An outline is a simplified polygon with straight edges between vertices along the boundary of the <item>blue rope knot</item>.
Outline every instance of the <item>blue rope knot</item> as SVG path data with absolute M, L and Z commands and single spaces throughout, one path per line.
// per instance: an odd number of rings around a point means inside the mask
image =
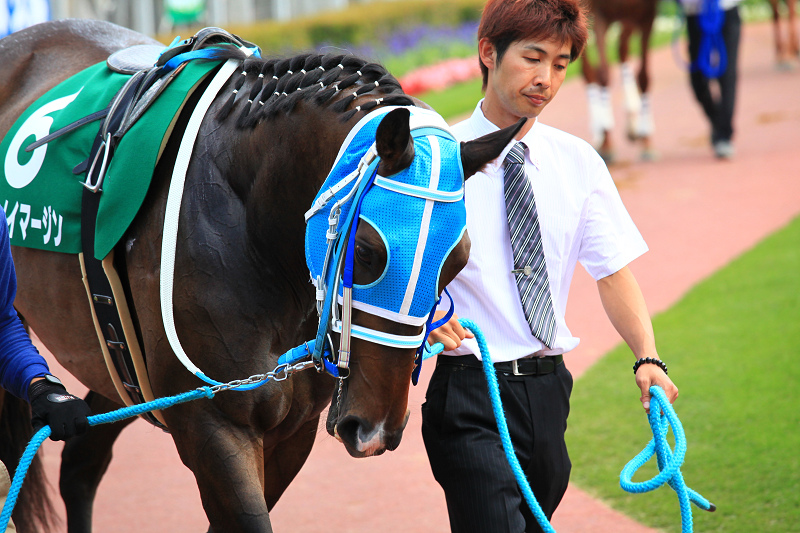
M 717 508 L 701 495 L 686 485 L 680 470 L 685 458 L 687 443 L 683 428 L 663 389 L 653 385 L 650 389 L 651 397 L 650 410 L 648 417 L 654 437 L 639 454 L 626 464 L 620 475 L 620 487 L 630 493 L 643 493 L 653 491 L 666 483 L 677 493 L 681 512 L 682 532 L 689 533 L 693 532 L 691 502 L 706 511 L 714 512 Z M 646 463 L 654 455 L 656 454 L 659 473 L 649 480 L 642 482 L 633 482 L 632 478 L 638 469 Z M 671 425 L 676 444 L 674 453 L 667 441 L 667 433 Z

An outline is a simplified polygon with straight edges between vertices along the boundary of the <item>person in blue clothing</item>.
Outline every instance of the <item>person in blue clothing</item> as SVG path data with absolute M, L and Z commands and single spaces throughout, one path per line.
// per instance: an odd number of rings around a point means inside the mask
M 90 409 L 84 400 L 68 393 L 61 381 L 50 373 L 47 363 L 32 343 L 13 305 L 17 290 L 16 274 L 11 254 L 7 222 L 4 213 L 0 225 L 0 386 L 12 394 L 29 402 L 33 412 L 32 422 L 36 429 L 50 424 L 52 440 L 64 440 L 87 431 Z
M 734 131 L 733 119 L 735 106 L 738 72 L 738 54 L 741 29 L 741 21 L 738 9 L 739 0 L 680 0 L 687 22 L 689 55 L 691 60 L 690 79 L 693 92 L 711 126 L 710 140 L 715 156 L 719 159 L 730 159 L 735 154 L 732 142 Z
M 34 346 L 13 306 L 17 288 L 16 275 L 11 253 L 7 221 L 4 212 L 0 218 L 0 387 L 14 395 L 29 402 L 33 411 L 32 424 L 37 430 L 45 425 L 51 426 L 51 440 L 65 440 L 88 430 L 89 407 L 84 400 L 68 393 L 61 381 L 51 374 L 46 361 Z M 11 482 L 5 465 L 0 461 L 0 507 L 8 492 Z M 15 531 L 10 523 L 8 531 Z

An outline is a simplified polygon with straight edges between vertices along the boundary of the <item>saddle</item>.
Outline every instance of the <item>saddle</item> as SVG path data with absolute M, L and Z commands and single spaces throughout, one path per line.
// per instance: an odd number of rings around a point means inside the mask
M 131 76 L 105 109 L 87 116 L 43 138 L 29 146 L 28 151 L 71 130 L 96 120 L 103 119 L 87 159 L 73 169 L 74 175 L 86 173 L 81 203 L 81 241 L 82 251 L 79 255 L 85 285 L 92 309 L 94 323 L 110 375 L 120 396 L 128 406 L 154 400 L 142 348 L 141 333 L 126 292 L 124 261 L 115 261 L 114 249 L 100 261 L 95 256 L 95 239 L 104 174 L 119 142 L 143 114 L 158 98 L 189 61 L 210 56 L 204 52 L 213 46 L 226 45 L 251 48 L 256 46 L 219 28 L 205 28 L 192 37 L 166 48 L 156 45 L 138 45 L 113 53 L 107 60 L 108 69 Z M 160 411 L 140 415 L 154 425 L 168 431 Z

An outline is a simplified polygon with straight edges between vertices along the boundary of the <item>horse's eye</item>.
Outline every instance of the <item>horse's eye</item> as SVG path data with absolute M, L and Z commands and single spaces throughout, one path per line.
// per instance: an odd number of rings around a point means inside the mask
M 366 265 L 370 265 L 372 261 L 372 254 L 370 250 L 366 247 L 361 245 L 355 245 L 355 254 L 358 260 Z

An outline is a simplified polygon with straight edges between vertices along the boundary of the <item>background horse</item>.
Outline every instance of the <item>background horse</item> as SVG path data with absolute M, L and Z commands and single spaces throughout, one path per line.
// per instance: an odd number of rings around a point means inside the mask
M 775 44 L 777 68 L 784 69 L 792 68 L 792 61 L 797 61 L 800 57 L 800 39 L 798 35 L 796 19 L 796 0 L 784 0 L 783 3 L 786 7 L 786 17 L 785 24 L 781 20 L 781 0 L 769 0 L 770 5 L 773 17 L 773 32 Z M 781 28 L 785 25 L 785 30 Z M 786 32 L 784 39 L 784 31 Z
M 651 140 L 654 125 L 648 92 L 649 85 L 648 64 L 649 42 L 656 14 L 658 0 L 590 0 L 588 4 L 595 44 L 599 60 L 596 66 L 592 65 L 586 52 L 583 57 L 582 70 L 586 83 L 589 103 L 590 125 L 596 148 L 606 162 L 614 162 L 614 149 L 612 137 L 614 119 L 610 93 L 610 75 L 606 38 L 609 26 L 618 21 L 622 27 L 619 37 L 619 56 L 626 115 L 626 132 L 630 141 L 639 141 L 642 146 L 642 159 L 651 159 L 653 155 Z M 634 77 L 633 66 L 628 62 L 630 37 L 637 32 L 640 36 L 640 62 L 638 72 Z
M 177 331 L 184 347 L 206 374 L 224 382 L 273 370 L 280 354 L 314 337 L 317 327 L 315 295 L 304 259 L 304 214 L 324 181 L 348 132 L 361 117 L 383 105 L 415 105 L 383 67 L 351 56 L 304 55 L 285 59 L 248 58 L 237 48 L 229 56 L 244 61 L 220 91 L 202 122 L 188 169 L 180 214 L 173 297 Z M 269 512 L 304 463 L 314 442 L 319 416 L 335 392 L 335 380 L 324 373 L 307 370 L 247 392 L 227 392 L 167 409 L 162 413 L 183 463 L 193 472 L 212 531 L 271 532 Z M 108 375 L 93 324 L 77 256 L 15 246 L 13 252 L 18 274 L 17 307 L 32 329 L 63 366 L 90 389 L 87 399 L 95 414 L 121 407 L 121 400 Z M 179 363 L 168 343 L 160 312 L 159 273 L 164 217 L 170 180 L 181 135 L 172 135 L 164 148 L 144 203 L 114 252 L 137 323 L 154 395 L 161 398 L 197 388 L 202 383 Z M 0 41 L 0 138 L 31 103 L 63 79 L 105 59 L 114 51 L 134 44 L 158 44 L 146 37 L 108 23 L 71 20 L 37 25 Z M 398 446 L 407 418 L 408 389 L 414 362 L 414 348 L 392 348 L 353 338 L 349 377 L 335 408 L 330 410 L 327 426 L 354 456 L 379 454 Z M 112 443 L 130 420 L 91 427 L 85 435 L 69 441 L 63 450 L 60 489 L 66 503 L 69 532 L 90 531 L 93 496 L 111 458 Z M 380 176 L 388 176 L 403 170 L 417 157 L 409 131 L 408 112 L 387 114 L 376 134 Z M 370 284 L 386 265 L 388 250 L 367 223 L 357 225 L 354 284 Z M 460 146 L 464 175 L 469 176 L 498 155 L 518 130 L 518 125 Z M 396 335 L 419 335 L 423 329 L 354 310 L 353 324 Z M 465 233 L 442 266 L 438 290 L 442 290 L 466 263 L 470 243 Z M 183 132 L 201 91 L 197 91 L 178 118 L 175 131 Z

